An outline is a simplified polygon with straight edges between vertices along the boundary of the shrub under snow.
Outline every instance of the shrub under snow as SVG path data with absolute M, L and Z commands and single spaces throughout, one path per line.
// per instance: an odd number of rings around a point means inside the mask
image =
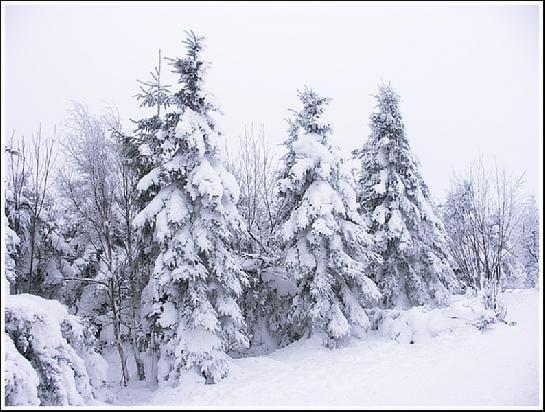
M 381 334 L 401 343 L 420 343 L 425 340 L 432 338 L 444 333 L 451 333 L 458 329 L 468 327 L 475 327 L 480 330 L 484 330 L 492 324 L 504 321 L 505 312 L 485 308 L 482 297 L 478 296 L 470 299 L 462 295 L 452 295 L 453 302 L 448 307 L 440 308 L 429 305 L 416 306 L 406 310 L 393 309 L 376 311 L 375 326 Z
M 80 405 L 92 403 L 108 392 L 106 388 L 106 377 L 107 363 L 91 346 L 93 337 L 84 325 L 79 317 L 69 314 L 65 306 L 54 300 L 47 300 L 37 296 L 28 294 L 6 296 L 5 303 L 5 379 L 4 383 L 6 394 L 5 401 L 7 405 Z
M 40 401 L 37 394 L 37 388 L 39 384 L 39 378 L 29 361 L 22 356 L 17 350 L 10 336 L 6 335 L 4 339 L 4 361 L 5 375 L 4 379 L 5 391 L 5 401 L 6 405 L 39 405 Z

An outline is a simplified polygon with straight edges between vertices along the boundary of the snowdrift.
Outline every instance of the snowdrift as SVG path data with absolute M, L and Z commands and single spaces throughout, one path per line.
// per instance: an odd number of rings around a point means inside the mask
M 460 328 L 475 327 L 481 330 L 497 322 L 503 321 L 503 314 L 485 308 L 481 297 L 469 298 L 457 295 L 452 297 L 452 302 L 448 307 L 440 308 L 435 308 L 428 305 L 418 306 L 403 311 L 397 310 L 389 310 L 378 312 L 375 322 L 379 333 L 401 343 L 419 343 L 444 333 L 452 333 Z

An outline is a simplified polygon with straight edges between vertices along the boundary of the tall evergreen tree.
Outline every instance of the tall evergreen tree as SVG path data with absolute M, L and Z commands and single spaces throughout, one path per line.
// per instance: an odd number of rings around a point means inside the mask
M 179 380 L 183 369 L 195 369 L 203 375 L 208 383 L 216 382 L 228 374 L 228 359 L 226 352 L 239 345 L 247 346 L 247 339 L 243 333 L 244 322 L 236 299 L 245 283 L 245 275 L 233 256 L 230 246 L 231 234 L 243 225 L 235 206 L 240 193 L 235 178 L 224 169 L 222 149 L 222 134 L 217 128 L 213 115 L 218 111 L 203 88 L 203 82 L 207 64 L 200 58 L 204 40 L 190 31 L 185 42 L 187 53 L 185 58 L 172 59 L 173 71 L 179 75 L 180 90 L 173 97 L 177 109 L 167 114 L 160 131 L 153 136 L 149 156 L 154 167 L 138 184 L 140 191 L 153 190 L 153 198 L 135 218 L 135 225 L 142 225 L 150 221 L 154 229 L 154 240 L 160 249 L 150 281 L 144 292 L 145 311 L 160 348 L 158 375 L 160 380 Z
M 283 233 L 288 275 L 297 281 L 297 293 L 293 300 L 293 308 L 290 319 L 294 326 L 295 338 L 313 333 L 326 334 L 328 346 L 335 346 L 339 340 L 368 326 L 369 321 L 363 308 L 378 301 L 380 293 L 369 275 L 376 256 L 368 252 L 370 240 L 365 227 L 357 212 L 356 196 L 341 166 L 338 151 L 328 142 L 332 126 L 320 120 L 329 99 L 319 97 L 313 90 L 306 89 L 298 94 L 304 108 L 290 121 L 289 136 L 285 143 L 287 152 L 284 158 L 285 164 L 279 180 L 279 194 L 283 201 Z
M 162 64 L 161 49 L 158 54 L 158 64 L 151 73 L 152 80 L 146 81 L 137 80 L 140 84 L 140 92 L 135 96 L 140 102 L 140 107 L 154 108 L 153 116 L 143 118 L 135 122 L 137 127 L 133 134 L 127 134 L 117 131 L 116 135 L 122 159 L 122 169 L 126 171 L 126 180 L 130 185 L 130 190 L 126 191 L 132 201 L 137 212 L 143 209 L 154 197 L 161 187 L 152 183 L 144 192 L 136 190 L 137 182 L 154 169 L 152 153 L 157 152 L 158 141 L 155 137 L 164 126 L 164 116 L 161 116 L 161 107 L 166 111 L 173 103 L 173 98 L 169 86 L 162 81 Z M 129 263 L 132 274 L 131 286 L 135 292 L 130 294 L 133 298 L 132 307 L 137 309 L 134 313 L 139 312 L 143 289 L 148 282 L 154 269 L 153 264 L 159 253 L 159 248 L 153 239 L 153 225 L 151 221 L 134 228 L 133 237 L 128 234 L 132 231 L 127 224 L 127 246 L 132 246 L 133 253 Z M 152 357 L 156 358 L 157 352 L 156 347 L 158 343 L 147 338 L 151 335 L 141 336 L 142 327 L 141 322 L 134 321 L 134 326 L 139 330 L 138 337 L 132 346 L 146 346 Z M 145 378 L 143 363 L 137 361 L 137 367 L 140 380 Z M 152 370 L 150 374 L 153 381 L 156 377 L 156 370 Z M 156 361 L 151 363 L 156 367 Z
M 450 264 L 451 259 L 447 249 L 444 226 L 433 203 L 427 186 L 420 175 L 418 163 L 412 155 L 399 108 L 399 97 L 389 85 L 382 84 L 376 97 L 378 102 L 377 109 L 370 117 L 371 135 L 362 150 L 355 151 L 355 155 L 361 159 L 361 174 L 358 187 L 358 201 L 361 214 L 369 220 L 370 229 L 375 238 L 377 250 L 383 258 L 383 264 L 376 279 L 384 297 L 383 302 L 387 308 L 396 305 L 417 305 L 429 303 L 442 304 L 448 299 L 449 289 L 456 288 L 458 283 Z

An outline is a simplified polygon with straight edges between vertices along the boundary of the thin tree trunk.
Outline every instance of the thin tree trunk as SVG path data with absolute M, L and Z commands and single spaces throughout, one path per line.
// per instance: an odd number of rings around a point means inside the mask
M 138 378 L 141 381 L 145 380 L 145 374 L 144 363 L 141 357 L 140 350 L 138 344 L 138 334 L 137 307 L 139 302 L 136 298 L 137 292 L 136 282 L 134 274 L 134 269 L 131 272 L 131 291 L 132 321 L 132 331 L 131 335 L 132 339 L 132 346 Z M 131 266 L 132 268 L 132 261 Z
M 137 329 L 137 325 L 135 305 L 133 301 L 133 319 L 132 345 L 137 372 L 138 377 L 140 381 L 145 380 L 145 374 L 144 363 L 140 355 L 140 351 L 138 345 L 136 327 Z
M 138 296 L 138 289 L 134 255 L 135 251 L 133 247 L 133 232 L 131 224 L 131 188 L 129 179 L 126 173 L 127 169 L 122 169 L 123 182 L 124 186 L 124 195 L 123 200 L 125 225 L 127 238 L 126 249 L 130 279 L 132 325 L 131 330 L 131 342 L 138 378 L 141 381 L 145 380 L 145 372 L 143 360 L 142 361 L 138 342 L 139 324 L 137 318 L 139 301 Z
M 121 339 L 120 322 L 120 318 L 119 314 L 115 300 L 115 291 L 113 279 L 110 279 L 110 300 L 112 311 L 114 335 L 118 352 L 120 358 L 122 371 L 122 376 L 123 386 L 126 386 L 129 380 L 129 375 L 126 362 L 127 360 L 126 355 L 123 348 Z
M 34 266 L 35 243 L 36 227 L 36 223 L 35 218 L 33 218 L 32 229 L 31 227 L 30 238 L 30 263 L 28 277 L 27 293 L 31 294 L 32 290 L 31 288 L 32 286 L 32 281 Z
M 155 333 L 153 332 L 152 331 L 151 336 L 149 348 L 149 352 L 151 359 L 151 365 L 150 369 L 151 376 L 153 379 L 153 383 L 158 383 L 158 365 L 159 357 L 157 349 L 156 350 Z

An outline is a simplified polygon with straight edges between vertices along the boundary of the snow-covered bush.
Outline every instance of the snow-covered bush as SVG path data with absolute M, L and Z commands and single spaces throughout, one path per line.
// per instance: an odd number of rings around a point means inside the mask
M 496 323 L 505 321 L 505 310 L 494 310 L 486 308 L 483 299 L 479 296 L 471 298 L 461 295 L 454 295 L 450 306 L 438 308 L 432 305 L 417 306 L 406 310 L 394 309 L 384 309 L 376 311 L 375 317 L 375 325 L 379 333 L 400 343 L 416 344 L 444 333 L 451 333 L 460 328 L 474 327 L 482 331 Z
M 269 353 L 294 341 L 297 336 L 293 336 L 288 320 L 291 309 L 292 298 L 297 294 L 297 287 L 294 279 L 287 276 L 283 266 L 275 259 L 271 259 L 267 256 L 254 254 L 246 256 L 241 265 L 248 275 L 249 283 L 240 299 L 240 306 L 244 316 L 247 327 L 247 335 L 249 339 L 249 348 L 239 352 L 243 356 L 253 356 Z
M 8 349 L 6 356 L 5 371 L 8 378 L 5 382 L 6 392 L 6 404 L 12 405 L 24 403 L 33 404 L 48 405 L 80 405 L 92 403 L 96 400 L 103 400 L 109 395 L 106 383 L 106 362 L 92 347 L 92 331 L 76 316 L 70 315 L 65 307 L 57 301 L 44 299 L 30 294 L 5 296 L 5 330 Z
M 4 372 L 5 404 L 10 406 L 29 405 L 40 405 L 40 400 L 38 397 L 37 388 L 39 384 L 39 378 L 29 361 L 22 356 L 18 351 L 9 335 L 4 335 Z

